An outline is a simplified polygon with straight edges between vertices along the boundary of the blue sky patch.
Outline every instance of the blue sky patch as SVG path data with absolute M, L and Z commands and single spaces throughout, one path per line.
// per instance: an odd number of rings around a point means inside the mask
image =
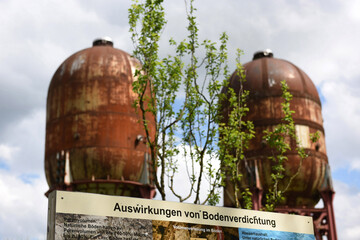
M 339 168 L 333 171 L 332 172 L 332 178 L 343 182 L 347 184 L 351 187 L 353 187 L 359 189 L 360 183 L 360 172 L 355 170 L 352 170 L 348 168 Z
M 321 90 L 322 88 L 322 86 L 318 86 L 320 87 L 317 86 L 318 94 L 319 94 L 320 100 L 323 106 L 326 102 L 326 99 Z
M 0 158 L 0 170 L 8 170 L 6 171 L 10 170 L 10 168 L 8 164 L 6 164 L 3 160 L 2 162 Z
M 33 174 L 29 173 L 31 174 L 23 174 L 18 177 L 26 184 L 32 184 L 34 180 L 38 179 L 39 178 L 41 177 L 37 174 Z

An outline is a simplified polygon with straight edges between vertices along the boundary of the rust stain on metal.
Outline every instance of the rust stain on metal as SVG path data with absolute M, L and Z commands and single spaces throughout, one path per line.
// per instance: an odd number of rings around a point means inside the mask
M 61 185 L 57 180 L 59 170 L 56 155 L 63 151 L 69 152 L 69 166 L 73 183 L 82 182 L 82 190 L 85 182 L 90 182 L 94 180 L 139 182 L 144 165 L 144 155 L 149 153 L 149 150 L 144 142 L 135 145 L 137 135 L 145 135 L 142 124 L 139 123 L 140 117 L 132 106 L 136 96 L 132 91 L 132 87 L 134 67 L 140 64 L 128 54 L 108 45 L 104 46 L 100 45 L 77 52 L 64 61 L 54 75 L 50 84 L 48 92 L 46 126 L 45 164 L 46 176 L 50 189 L 57 188 Z M 155 123 L 150 121 L 150 131 L 154 133 Z
M 293 116 L 297 130 L 297 134 L 306 151 L 310 155 L 302 163 L 300 174 L 295 178 L 286 195 L 285 201 L 280 204 L 290 206 L 303 206 L 314 207 L 320 199 L 319 190 L 325 179 L 325 172 L 328 165 L 328 159 L 327 159 L 320 99 L 315 86 L 309 77 L 300 69 L 290 62 L 270 57 L 260 57 L 244 65 L 246 76 L 246 81 L 243 85 L 244 89 L 251 91 L 247 103 L 250 110 L 246 119 L 252 120 L 255 126 L 256 136 L 251 143 L 249 148 L 245 153 L 247 160 L 246 164 L 248 164 L 252 170 L 249 172 L 245 166 L 245 162 L 242 163 L 241 170 L 243 177 L 242 183 L 244 187 L 248 187 L 253 188 L 257 185 L 262 187 L 265 193 L 271 186 L 271 175 L 272 164 L 268 157 L 271 153 L 270 149 L 263 143 L 262 137 L 264 129 L 270 129 L 281 122 L 283 115 L 281 108 L 282 98 L 281 81 L 286 80 L 289 87 L 289 91 L 293 94 L 293 99 L 291 102 L 291 107 L 295 112 Z M 285 177 L 281 187 L 284 187 L 292 175 L 296 173 L 300 164 L 300 158 L 294 151 L 287 154 L 288 160 L 285 164 Z M 234 88 L 235 92 L 239 92 L 240 86 L 238 75 L 235 72 L 230 79 L 230 87 Z M 320 130 L 320 140 L 316 143 L 310 143 L 309 133 L 314 133 Z M 224 203 L 228 206 L 232 206 L 234 201 L 225 195 Z M 224 109 L 224 116 L 226 121 L 228 109 Z M 292 140 L 291 143 L 293 150 L 297 143 Z M 230 185 L 227 189 L 234 189 Z

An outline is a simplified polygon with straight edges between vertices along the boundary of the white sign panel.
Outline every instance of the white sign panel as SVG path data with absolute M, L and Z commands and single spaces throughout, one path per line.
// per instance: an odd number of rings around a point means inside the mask
M 312 218 L 301 216 L 231 208 L 209 206 L 162 201 L 144 199 L 75 192 L 54 191 L 49 196 L 48 231 L 48 239 L 150 239 L 190 239 L 194 240 L 205 239 L 241 239 L 264 240 L 297 239 L 315 240 Z

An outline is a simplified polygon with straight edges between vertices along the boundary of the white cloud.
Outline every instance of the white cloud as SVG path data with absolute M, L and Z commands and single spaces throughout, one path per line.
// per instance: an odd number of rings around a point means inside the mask
M 349 14 L 348 13 L 349 18 L 355 21 L 360 22 L 360 17 L 359 13 L 360 9 L 360 2 L 356 0 L 349 0 L 345 2 L 344 2 L 346 9 Z
M 9 157 L 5 159 L 8 166 L 13 174 L 20 174 L 24 173 L 29 174 L 39 174 L 43 173 L 44 149 L 45 127 L 45 113 L 43 108 L 38 110 L 34 110 L 31 114 L 23 116 L 23 119 L 10 123 L 8 127 L 3 131 L 0 139 L 0 143 L 3 142 L 1 146 L 6 146 L 4 155 L 5 153 Z
M 360 161 L 359 155 L 356 150 L 358 145 L 360 145 L 360 128 L 358 123 L 360 122 L 360 112 L 358 107 L 360 103 L 360 99 L 353 87 L 340 82 L 327 82 L 323 84 L 322 91 L 326 97 L 326 101 L 323 105 L 323 113 L 327 144 L 327 149 L 330 163 L 334 169 L 346 166 L 356 166 Z
M 356 240 L 359 239 L 360 233 L 360 223 L 359 219 L 360 213 L 360 207 L 357 203 L 360 198 L 360 188 L 351 188 L 345 183 L 338 181 L 334 181 L 335 188 L 336 192 L 334 200 L 335 215 L 337 227 L 338 239 Z
M 45 239 L 46 235 L 47 204 L 47 200 L 44 195 L 44 191 L 47 187 L 42 174 L 39 178 L 33 180 L 31 184 L 23 182 L 20 178 L 13 174 L 5 171 L 0 170 L 0 190 L 1 194 L 0 203 L 0 239 Z
M 351 163 L 351 170 L 356 170 L 360 172 L 360 161 L 355 161 Z
M 12 157 L 15 152 L 19 150 L 19 148 L 10 146 L 4 144 L 0 144 L 0 160 L 2 159 L 6 161 L 11 161 Z

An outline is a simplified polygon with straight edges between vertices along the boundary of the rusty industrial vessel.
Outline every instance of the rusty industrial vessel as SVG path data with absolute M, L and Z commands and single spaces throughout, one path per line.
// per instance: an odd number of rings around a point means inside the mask
M 281 123 L 284 116 L 281 104 L 284 100 L 282 96 L 281 81 L 285 80 L 293 97 L 290 109 L 295 111 L 293 115 L 297 137 L 300 144 L 309 156 L 301 162 L 296 150 L 296 141 L 292 139 L 290 143 L 293 150 L 286 153 L 288 160 L 284 163 L 285 177 L 280 183 L 279 190 L 285 189 L 291 177 L 300 170 L 299 174 L 292 182 L 285 194 L 284 201 L 280 202 L 277 211 L 287 213 L 291 212 L 303 215 L 313 215 L 318 240 L 323 235 L 333 236 L 329 239 L 336 239 L 335 225 L 332 205 L 333 191 L 329 166 L 326 149 L 320 98 L 314 83 L 301 69 L 288 61 L 275 58 L 270 50 L 256 52 L 252 61 L 243 65 L 246 75 L 246 80 L 243 84 L 243 88 L 250 91 L 247 103 L 250 110 L 245 118 L 254 122 L 255 137 L 251 142 L 249 147 L 245 152 L 246 159 L 241 163 L 240 171 L 243 175 L 241 184 L 243 189 L 248 188 L 252 191 L 253 208 L 259 210 L 265 203 L 265 195 L 272 187 L 271 176 L 273 163 L 267 158 L 274 153 L 263 139 L 265 129 L 271 130 L 277 125 Z M 228 183 L 224 190 L 224 206 L 235 206 L 233 194 L 235 188 Z M 235 72 L 229 80 L 229 87 L 234 89 L 235 93 L 239 93 L 240 89 L 239 75 Z M 320 132 L 319 140 L 313 143 L 310 139 L 310 134 Z M 321 198 L 325 204 L 324 208 L 315 210 L 315 206 Z M 225 108 L 224 115 L 226 120 L 229 109 Z M 327 224 L 333 227 L 323 227 Z M 223 91 L 227 91 L 226 87 Z
M 148 198 L 153 198 L 155 191 L 152 182 L 152 166 L 149 151 L 144 140 L 145 133 L 138 113 L 133 106 L 136 96 L 132 90 L 133 76 L 139 62 L 124 51 L 114 48 L 110 38 L 102 38 L 93 41 L 93 47 L 82 50 L 74 54 L 65 60 L 56 71 L 52 79 L 48 90 L 46 124 L 45 167 L 46 178 L 51 191 L 57 189 Z M 149 125 L 150 131 L 154 132 L 155 122 L 150 120 Z

